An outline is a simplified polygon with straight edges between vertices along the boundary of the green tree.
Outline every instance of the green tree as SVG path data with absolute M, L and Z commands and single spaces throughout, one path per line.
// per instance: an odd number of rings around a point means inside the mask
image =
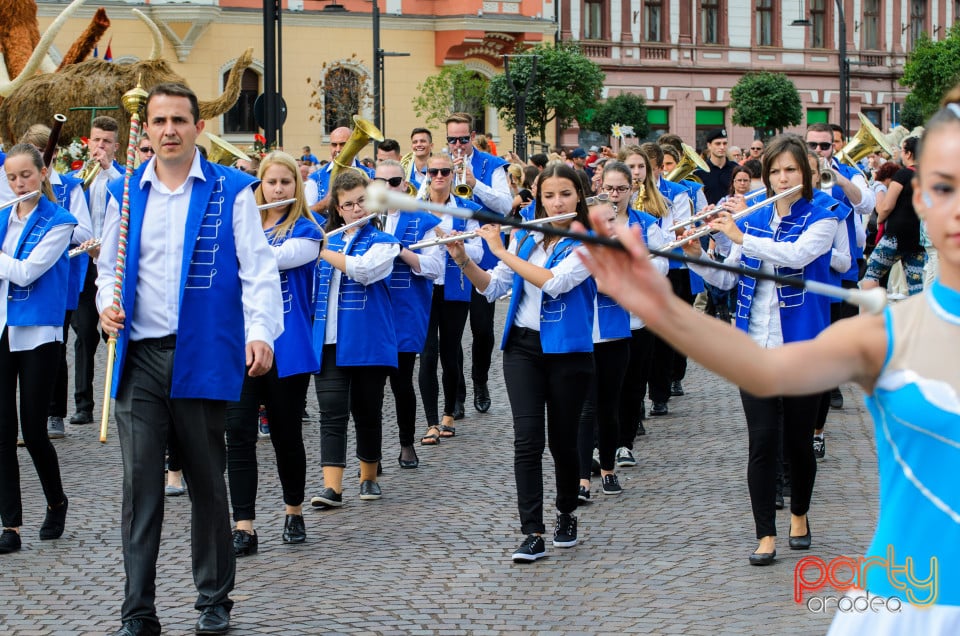
M 900 125 L 901 125 L 911 130 L 918 126 L 923 125 L 926 120 L 923 113 L 923 105 L 915 95 L 911 92 L 905 99 L 900 112 Z
M 523 51 L 525 56 L 512 58 L 509 65 L 510 77 L 519 95 L 524 95 L 533 60 L 532 55 L 538 56 L 534 80 L 524 102 L 526 117 L 526 134 L 543 141 L 549 121 L 557 120 L 563 126 L 568 126 L 573 120 L 582 118 L 587 110 L 594 107 L 606 76 L 598 65 L 585 56 L 575 42 L 562 42 L 554 46 L 542 44 Z M 488 103 L 496 107 L 499 115 L 509 128 L 516 130 L 516 100 L 509 86 L 507 76 L 503 73 L 494 77 L 490 82 L 487 94 Z
M 763 139 L 780 132 L 786 127 L 799 125 L 802 120 L 802 103 L 796 87 L 784 73 L 756 72 L 743 75 L 731 91 L 730 106 L 733 110 L 732 120 L 734 124 L 754 128 Z
M 944 38 L 936 42 L 932 41 L 926 33 L 922 35 L 905 63 L 903 75 L 900 80 L 901 85 L 912 88 L 910 98 L 914 102 L 910 107 L 919 106 L 923 122 L 937 111 L 939 102 L 945 93 L 956 85 L 960 79 L 960 23 L 956 23 L 948 29 Z
M 635 137 L 642 139 L 649 135 L 649 126 L 647 120 L 647 111 L 644 98 L 639 95 L 628 93 L 623 93 L 605 101 L 597 107 L 595 112 L 588 122 L 579 122 L 586 128 L 606 135 L 610 135 L 611 127 L 615 124 L 628 125 L 633 127 Z
M 416 86 L 418 95 L 413 99 L 413 106 L 416 116 L 424 120 L 428 127 L 440 128 L 451 112 L 466 112 L 477 118 L 482 117 L 485 105 L 488 80 L 463 64 L 444 66 L 439 73 L 428 77 Z

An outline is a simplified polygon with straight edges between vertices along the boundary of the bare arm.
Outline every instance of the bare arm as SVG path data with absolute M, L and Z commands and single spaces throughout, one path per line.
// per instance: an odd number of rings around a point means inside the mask
M 893 210 L 899 197 L 903 190 L 903 185 L 895 181 L 891 181 L 887 188 L 887 192 L 882 196 L 877 197 L 876 209 L 878 218 L 878 223 L 884 222 Z

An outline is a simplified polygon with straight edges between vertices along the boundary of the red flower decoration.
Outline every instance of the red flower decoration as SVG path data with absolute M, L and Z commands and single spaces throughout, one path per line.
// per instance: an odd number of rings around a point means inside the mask
M 260 142 L 258 143 L 266 145 L 266 140 L 264 136 L 259 134 L 255 134 L 254 137 L 255 141 Z
M 85 163 L 81 160 L 74 160 L 70 165 L 71 170 L 78 170 L 82 168 L 84 164 Z
M 86 137 L 80 137 L 81 142 L 85 145 L 86 145 L 89 143 L 89 139 Z

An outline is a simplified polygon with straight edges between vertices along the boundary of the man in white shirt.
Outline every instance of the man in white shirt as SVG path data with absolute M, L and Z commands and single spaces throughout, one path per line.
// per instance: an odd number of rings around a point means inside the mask
M 146 103 L 145 128 L 156 153 L 154 159 L 135 173 L 126 192 L 120 183 L 111 185 L 98 268 L 98 303 L 103 330 L 118 337 L 114 388 L 117 426 L 123 460 L 123 510 L 121 526 L 126 583 L 119 636 L 161 633 L 155 602 L 155 580 L 164 504 L 163 458 L 169 430 L 173 430 L 192 500 L 191 540 L 199 617 L 196 634 L 222 634 L 228 631 L 235 566 L 225 483 L 225 410 L 227 402 L 238 400 L 244 375 L 261 376 L 273 366 L 273 342 L 283 331 L 282 302 L 277 264 L 261 228 L 252 188 L 256 180 L 244 174 L 200 159 L 195 141 L 204 126 L 195 94 L 181 84 L 161 84 L 153 88 Z M 115 265 L 120 229 L 119 201 L 127 195 L 130 201 L 126 269 L 121 286 L 122 309 L 116 312 L 111 305 L 116 284 Z

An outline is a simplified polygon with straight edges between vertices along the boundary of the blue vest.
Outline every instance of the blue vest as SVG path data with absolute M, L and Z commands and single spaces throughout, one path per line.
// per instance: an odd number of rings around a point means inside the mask
M 275 358 L 278 374 L 281 378 L 304 373 L 313 373 L 319 371 L 319 364 L 312 348 L 303 345 L 312 338 L 312 312 L 311 301 L 315 262 L 309 262 L 297 267 L 279 271 L 283 305 L 284 331 L 274 343 Z M 302 238 L 317 241 L 322 241 L 320 228 L 309 219 L 301 217 L 296 222 L 290 232 L 282 239 L 272 238 L 269 230 L 265 232 L 268 240 L 273 245 L 280 245 L 289 239 Z
M 345 273 L 341 273 L 338 300 L 336 366 L 380 366 L 397 367 L 398 352 L 388 277 L 366 286 L 349 278 Z M 330 287 L 334 267 L 329 263 L 321 259 L 316 269 L 313 335 L 313 348 L 318 361 L 322 366 L 322 352 L 324 344 Z M 398 243 L 397 239 L 368 223 L 361 228 L 344 253 L 351 256 L 362 256 L 376 243 Z M 348 237 L 341 234 L 329 238 L 328 249 L 342 252 Z
M 184 232 L 184 247 L 181 265 L 180 296 L 176 346 L 170 397 L 235 401 L 239 399 L 245 374 L 245 343 L 244 318 L 236 247 L 232 228 L 235 198 L 241 192 L 256 185 L 255 179 L 240 171 L 206 161 L 201 157 L 201 167 L 205 180 L 195 179 L 192 184 L 191 196 Z M 129 321 L 134 315 L 142 229 L 151 185 L 140 186 L 146 163 L 132 175 L 129 186 L 130 218 L 126 271 L 122 287 L 122 306 Z M 130 328 L 119 330 L 112 394 L 115 398 L 121 380 Z M 123 177 L 109 183 L 108 192 L 118 203 L 122 201 Z
M 37 279 L 23 287 L 9 281 L 7 300 L 7 324 L 11 326 L 63 326 L 66 311 L 69 264 L 69 253 L 65 250 L 55 263 Z M 65 224 L 76 225 L 77 221 L 68 211 L 41 195 L 36 208 L 28 218 L 11 257 L 17 260 L 26 260 L 34 249 L 53 228 Z M 10 216 L 16 206 L 9 206 L 0 211 L 0 245 L 5 240 Z
M 812 339 L 830 324 L 830 303 L 827 297 L 796 288 L 777 285 L 776 290 L 779 302 L 781 327 L 785 343 Z M 772 215 L 776 213 L 774 204 L 768 205 L 739 220 L 737 224 L 745 234 L 772 239 L 778 242 L 795 242 L 807 228 L 818 221 L 835 218 L 833 213 L 816 206 L 803 198 L 791 205 L 790 214 L 782 219 L 774 233 L 770 229 Z M 799 270 L 775 265 L 775 273 L 780 276 L 827 283 L 830 279 L 830 249 Z M 748 330 L 750 313 L 757 279 L 741 273 L 738 286 L 736 326 L 744 331 Z M 740 261 L 744 269 L 759 270 L 761 259 L 742 255 Z
M 818 189 L 814 189 L 813 204 L 830 212 L 835 216 L 840 224 L 845 224 L 848 217 L 852 217 L 852 207 L 838 200 Z M 830 283 L 840 287 L 842 277 L 842 273 L 830 268 Z M 849 247 L 852 257 L 855 252 L 856 246 Z M 830 300 L 831 304 L 844 301 L 831 298 Z M 847 228 L 848 232 L 849 239 L 849 228 Z
M 475 178 L 486 185 L 491 187 L 493 177 L 496 171 L 506 166 L 508 162 L 496 156 L 474 149 L 471 159 L 471 169 Z M 478 265 L 485 270 L 493 269 L 499 260 L 491 252 L 485 241 L 482 241 L 483 249 L 483 256 Z M 480 206 L 479 210 L 485 208 L 475 193 L 472 201 Z
M 593 330 L 594 306 L 597 289 L 594 279 L 589 277 L 569 291 L 552 298 L 547 294 L 542 294 L 540 320 L 540 338 L 543 353 L 593 352 L 592 334 Z M 506 347 L 524 289 L 524 279 L 518 274 L 514 273 L 512 294 L 505 325 L 501 348 Z M 549 269 L 567 257 L 578 258 L 573 252 L 581 244 L 573 239 L 565 238 L 559 241 L 542 267 Z M 517 255 L 527 261 L 536 244 L 528 230 L 520 230 L 513 239 L 520 241 Z
M 445 270 L 444 281 L 444 300 L 451 301 L 469 302 L 471 298 L 472 284 L 463 272 L 458 267 L 451 256 L 445 250 L 444 255 Z M 481 205 L 473 201 L 454 196 L 454 201 L 458 207 L 475 211 L 483 209 Z M 462 232 L 466 227 L 466 220 L 453 216 L 452 223 L 452 230 Z
M 311 173 L 308 178 L 314 180 L 318 186 L 318 200 L 325 198 L 329 191 L 330 183 L 330 176 L 335 162 L 331 161 L 319 169 Z M 355 159 L 352 167 L 356 168 L 362 171 L 368 178 L 373 179 L 375 172 L 360 163 Z
M 83 287 L 88 265 L 91 260 L 85 253 L 69 259 L 70 265 L 68 280 L 67 303 L 67 310 L 74 310 L 78 308 L 79 296 Z M 68 175 L 60 175 L 61 184 L 51 185 L 59 206 L 69 210 L 70 199 L 74 188 L 82 186 L 82 180 Z M 76 244 L 71 241 L 70 246 L 75 248 Z
M 395 322 L 398 351 L 418 353 L 423 350 L 427 334 L 433 287 L 432 281 L 413 273 L 411 267 L 398 256 L 395 260 L 389 284 Z M 442 221 L 436 215 L 424 212 L 400 212 L 394 233 L 404 249 L 420 240 Z
M 846 224 L 851 255 L 851 265 L 847 272 L 841 273 L 841 279 L 856 282 L 859 278 L 859 268 L 858 259 L 863 259 L 863 248 L 858 246 L 856 238 L 855 214 L 849 214 L 846 219 Z M 851 180 L 860 173 L 848 166 L 834 162 L 833 169 L 847 178 Z M 835 185 L 830 193 L 833 198 L 850 207 L 852 211 L 853 206 L 839 185 Z
M 673 183 L 660 176 L 658 188 L 670 204 L 671 212 L 673 208 L 674 197 L 682 193 L 687 192 L 692 201 L 692 195 L 689 190 L 684 185 Z M 669 260 L 669 269 L 688 269 L 691 289 L 691 293 L 695 295 L 705 290 L 702 278 L 687 268 L 685 264 L 679 261 Z M 678 254 L 683 254 L 683 248 L 677 248 L 672 251 Z M 658 219 L 658 223 L 663 227 L 664 219 Z
M 519 214 L 524 221 L 529 221 L 535 219 L 536 207 L 536 201 L 531 201 L 519 211 Z

